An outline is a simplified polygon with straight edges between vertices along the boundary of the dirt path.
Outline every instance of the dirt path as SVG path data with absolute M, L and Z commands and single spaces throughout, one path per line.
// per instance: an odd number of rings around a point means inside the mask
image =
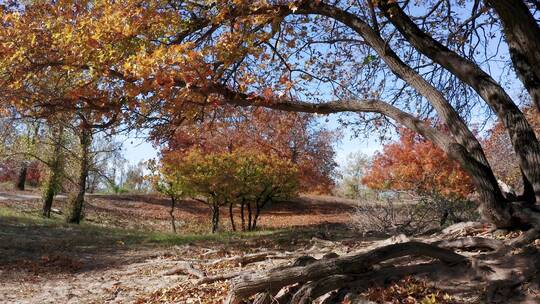
M 206 206 L 190 201 L 183 202 L 177 209 L 176 214 L 182 233 L 177 235 L 163 234 L 169 232 L 168 200 L 146 195 L 89 195 L 84 224 L 79 226 L 64 224 L 62 215 L 54 214 L 51 220 L 40 217 L 39 193 L 26 192 L 0 192 L 0 241 L 0 303 L 133 303 L 137 301 L 144 303 L 146 298 L 154 298 L 156 291 L 174 289 L 176 299 L 166 303 L 217 303 L 211 298 L 222 296 L 226 289 L 223 282 L 201 287 L 193 284 L 193 279 L 183 275 L 163 276 L 164 272 L 175 266 L 175 260 L 218 258 L 261 250 L 287 251 L 311 246 L 309 240 L 314 236 L 342 239 L 343 222 L 349 219 L 344 212 L 352 208 L 349 204 L 334 203 L 324 200 L 319 201 L 304 199 L 292 204 L 284 203 L 271 206 L 262 217 L 261 227 L 269 227 L 274 230 L 283 227 L 288 229 L 245 236 L 226 235 L 222 236 L 189 235 L 195 232 L 205 231 L 209 213 Z M 239 265 L 220 265 L 207 270 L 211 272 L 233 269 Z M 54 206 L 60 210 L 66 209 L 64 197 L 59 197 Z M 296 223 L 298 228 L 290 229 Z M 256 264 L 252 267 L 264 267 Z
M 0 289 L 0 295 L 3 303 L 132 303 L 140 296 L 158 289 L 173 286 L 181 280 L 186 278 L 181 277 L 163 276 L 159 274 L 170 267 L 168 260 L 160 258 L 154 258 L 155 253 L 148 251 L 129 251 L 115 257 L 117 265 L 93 270 L 56 274 L 35 272 L 31 270 L 12 272 L 8 270 L 0 271 L 2 282 Z

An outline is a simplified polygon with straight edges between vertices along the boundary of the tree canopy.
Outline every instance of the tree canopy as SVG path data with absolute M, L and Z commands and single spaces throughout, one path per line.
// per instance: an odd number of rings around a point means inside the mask
M 2 103 L 34 115 L 48 115 L 54 109 L 74 111 L 92 110 L 90 125 L 122 117 L 136 124 L 177 126 L 185 122 L 204 119 L 208 113 L 224 104 L 246 107 L 256 106 L 287 111 L 323 114 L 352 113 L 344 122 L 382 131 L 387 122 L 394 122 L 415 132 L 432 142 L 459 164 L 470 177 L 481 198 L 485 217 L 500 226 L 512 226 L 512 218 L 519 214 L 501 190 L 479 140 L 467 123 L 472 113 L 487 108 L 497 117 L 508 134 L 523 177 L 528 205 L 540 200 L 540 144 L 520 107 L 490 68 L 501 54 L 499 46 L 504 39 L 511 60 L 505 60 L 522 82 L 533 104 L 539 105 L 538 57 L 539 29 L 534 17 L 535 8 L 517 0 L 512 0 L 513 11 L 505 0 L 476 1 L 472 4 L 465 1 L 437 1 L 418 3 L 387 0 L 356 2 L 238 0 L 232 1 L 89 1 L 64 0 L 54 2 L 38 1 L 27 4 L 4 5 L 2 9 L 0 76 Z M 447 132 L 432 126 L 426 119 L 440 123 Z

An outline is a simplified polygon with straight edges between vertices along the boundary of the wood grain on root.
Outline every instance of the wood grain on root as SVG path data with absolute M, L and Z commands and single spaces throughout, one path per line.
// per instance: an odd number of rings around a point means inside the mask
M 531 229 L 527 231 L 522 233 L 521 235 L 514 239 L 509 242 L 509 247 L 520 247 L 528 244 L 535 240 L 535 239 L 540 238 L 540 231 L 536 229 Z
M 270 294 L 266 292 L 261 293 L 257 294 L 252 304 L 271 304 L 272 302 L 272 298 Z
M 406 243 L 394 244 L 378 248 L 366 253 L 329 259 L 318 260 L 304 267 L 292 267 L 276 271 L 272 269 L 268 272 L 260 274 L 252 274 L 239 276 L 232 281 L 232 289 L 226 303 L 237 303 L 242 299 L 253 295 L 260 292 L 276 292 L 286 286 L 301 282 L 317 281 L 323 278 L 335 275 L 348 274 L 360 274 L 368 272 L 372 270 L 372 265 L 391 259 L 406 256 L 423 256 L 437 259 L 445 264 L 450 265 L 463 264 L 468 263 L 468 259 L 449 250 L 437 247 L 429 244 L 417 242 L 408 242 Z
M 346 275 L 333 275 L 317 281 L 312 281 L 305 284 L 293 295 L 290 302 L 291 304 L 310 303 L 317 298 L 322 295 L 327 292 L 320 293 L 324 290 L 327 290 L 327 286 L 331 286 L 331 288 L 328 292 L 338 288 L 345 285 L 346 282 L 355 280 L 352 276 Z
M 441 240 L 432 244 L 443 248 L 454 249 L 486 249 L 494 251 L 501 249 L 504 245 L 504 242 L 494 239 L 485 238 L 477 237 L 467 237 L 453 240 Z
M 197 284 L 209 284 L 218 281 L 230 280 L 243 274 L 245 274 L 245 271 L 236 271 L 238 272 L 233 272 L 227 273 L 211 276 L 207 276 L 200 278 L 197 280 Z
M 305 284 L 294 296 L 290 304 L 306 304 L 310 303 L 315 299 L 327 293 L 340 288 L 349 288 L 361 292 L 373 286 L 381 286 L 398 280 L 404 277 L 414 275 L 429 273 L 439 273 L 446 270 L 449 271 L 456 270 L 454 266 L 453 270 L 446 264 L 439 262 L 395 267 L 392 266 L 383 268 L 379 270 L 367 272 L 359 275 L 336 275 L 325 278 L 318 281 Z
M 254 263 L 267 260 L 268 259 L 286 259 L 290 258 L 294 256 L 293 254 L 282 254 L 278 252 L 261 252 L 263 253 L 246 254 L 246 255 L 217 259 L 207 264 L 214 265 L 223 263 L 227 263 L 238 264 L 244 266 Z

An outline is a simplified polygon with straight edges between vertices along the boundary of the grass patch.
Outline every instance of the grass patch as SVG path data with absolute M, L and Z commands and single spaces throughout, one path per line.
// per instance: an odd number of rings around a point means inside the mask
M 72 246 L 82 247 L 125 246 L 152 245 L 161 245 L 168 246 L 179 245 L 202 242 L 217 242 L 226 244 L 230 242 L 255 237 L 271 235 L 277 231 L 231 232 L 223 232 L 212 234 L 208 233 L 198 234 L 176 234 L 165 232 L 146 231 L 140 230 L 100 226 L 92 223 L 83 222 L 79 225 L 65 223 L 63 217 L 59 215 L 55 215 L 51 218 L 45 218 L 34 212 L 24 212 L 4 207 L 0 207 L 0 216 L 2 223 L 3 229 L 11 232 L 14 237 L 21 233 L 20 237 L 33 233 L 42 234 L 46 233 L 48 237 L 56 239 L 63 242 L 67 242 Z

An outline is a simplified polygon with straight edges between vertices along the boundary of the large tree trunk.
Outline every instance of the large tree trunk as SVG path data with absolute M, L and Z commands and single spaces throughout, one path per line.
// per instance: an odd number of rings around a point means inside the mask
M 540 144 L 526 118 L 524 114 L 499 84 L 488 74 L 473 62 L 457 54 L 428 35 L 419 28 L 400 7 L 397 3 L 389 1 L 383 1 L 379 5 L 386 18 L 392 22 L 400 32 L 417 50 L 448 70 L 465 83 L 472 87 L 485 101 L 497 115 L 509 133 L 513 147 L 518 157 L 520 166 L 535 191 L 536 200 L 540 201 Z
M 522 0 L 485 0 L 489 5 L 494 8 L 499 17 L 502 22 L 503 31 L 508 44 L 511 57 L 515 71 L 529 93 L 537 109 L 540 111 L 540 29 L 534 17 L 526 5 Z
M 81 150 L 80 166 L 80 170 L 79 177 L 77 185 L 78 191 L 75 197 L 72 199 L 70 208 L 71 209 L 67 217 L 67 222 L 79 224 L 82 219 L 84 202 L 86 190 L 86 183 L 88 175 L 90 162 L 90 149 L 92 141 L 92 132 L 91 128 L 87 127 L 82 127 L 80 137 Z
M 43 200 L 42 215 L 49 218 L 54 198 L 60 189 L 62 176 L 63 166 L 63 154 L 62 150 L 63 148 L 62 144 L 63 140 L 63 127 L 59 126 L 57 129 L 56 126 L 53 133 L 54 147 L 53 152 L 50 158 L 50 172 L 43 195 Z
M 26 161 L 22 161 L 24 162 L 21 162 L 21 166 L 17 177 L 16 185 L 16 189 L 23 191 L 25 190 L 26 179 L 27 179 L 28 164 Z
M 479 196 L 480 202 L 480 212 L 485 219 L 499 227 L 509 227 L 513 225 L 510 210 L 510 206 L 502 193 L 491 169 L 476 161 L 461 145 L 455 144 L 450 144 L 448 148 L 443 149 L 449 156 L 457 160 L 470 177 Z
M 522 0 L 487 0 L 486 2 L 495 9 L 502 23 L 502 27 L 509 49 L 510 54 L 515 71 L 529 94 L 537 110 L 540 111 L 540 29 L 534 17 L 526 5 Z M 539 195 L 534 193 L 534 188 L 527 176 L 523 174 L 524 195 L 520 199 L 540 203 Z

